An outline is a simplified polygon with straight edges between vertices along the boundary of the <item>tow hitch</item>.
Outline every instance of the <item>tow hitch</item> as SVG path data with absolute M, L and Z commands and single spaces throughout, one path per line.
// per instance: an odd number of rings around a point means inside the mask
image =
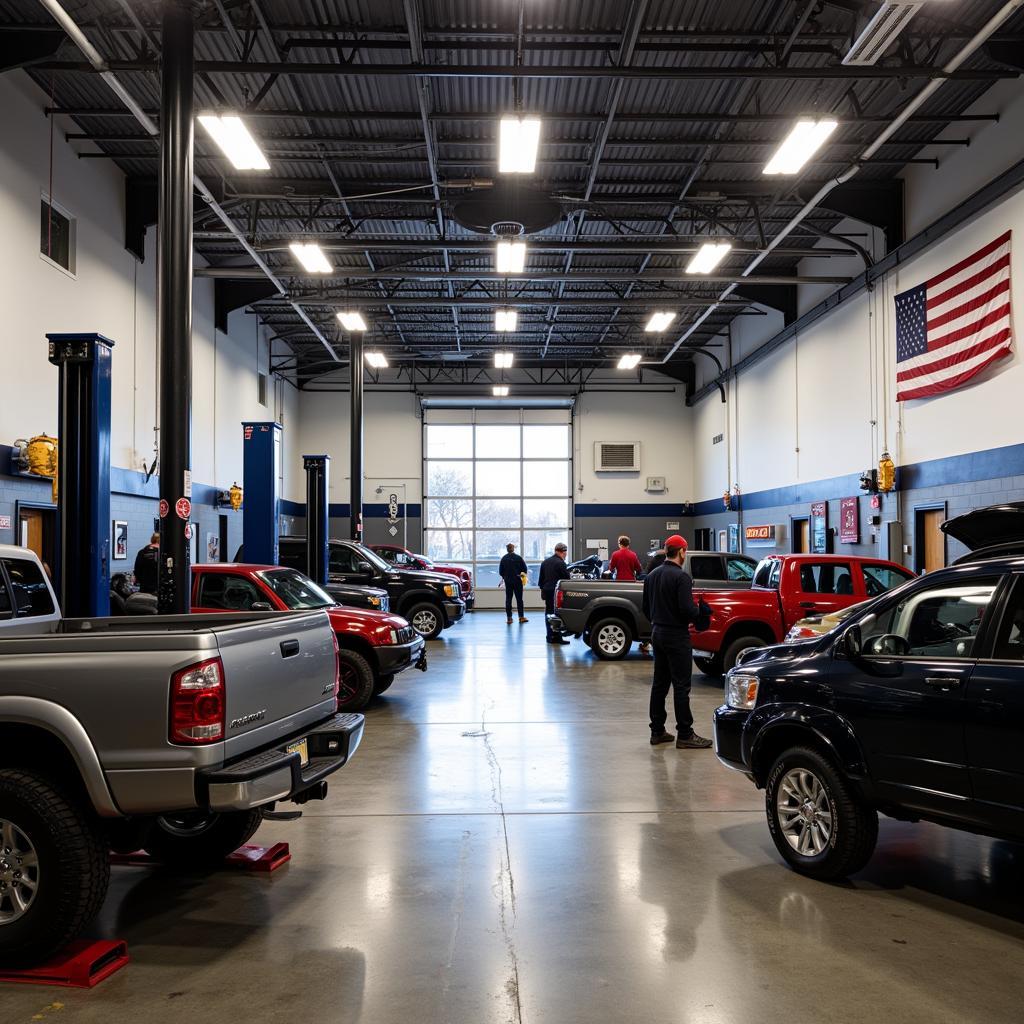
M 423 672 L 426 672 L 428 667 L 425 647 L 415 665 L 415 668 Z

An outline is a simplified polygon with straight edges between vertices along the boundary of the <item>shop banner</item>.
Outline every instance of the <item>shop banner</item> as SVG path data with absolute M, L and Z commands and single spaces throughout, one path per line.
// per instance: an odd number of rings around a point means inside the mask
M 855 496 L 841 499 L 840 508 L 840 529 L 839 533 L 841 543 L 856 544 L 860 542 L 859 503 L 859 498 Z
M 776 525 L 752 525 L 745 527 L 745 539 L 747 547 L 774 547 L 776 544 Z

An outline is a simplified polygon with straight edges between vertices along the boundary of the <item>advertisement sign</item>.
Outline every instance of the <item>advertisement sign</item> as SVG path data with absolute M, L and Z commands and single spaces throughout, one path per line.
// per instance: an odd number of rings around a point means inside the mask
M 810 506 L 810 537 L 811 553 L 822 554 L 829 553 L 828 508 L 828 502 L 816 502 Z
M 774 547 L 776 543 L 776 526 L 773 524 L 769 525 L 749 525 L 745 527 L 745 539 L 747 547 Z
M 855 496 L 841 499 L 840 508 L 840 521 L 839 536 L 842 543 L 858 544 L 860 540 L 859 519 L 859 498 Z

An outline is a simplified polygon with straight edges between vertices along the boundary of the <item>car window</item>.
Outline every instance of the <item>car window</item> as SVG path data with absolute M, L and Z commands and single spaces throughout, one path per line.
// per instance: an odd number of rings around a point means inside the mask
M 238 611 L 250 611 L 254 602 L 261 601 L 267 603 L 267 599 L 253 582 L 241 576 L 224 573 L 203 573 L 200 578 L 199 607 Z
M 5 619 L 11 617 L 12 605 L 10 595 L 7 589 L 7 586 L 2 574 L 0 574 L 0 619 Z
M 343 545 L 330 545 L 329 554 L 329 572 L 346 574 L 356 572 L 355 561 L 355 554 L 353 550 Z
M 994 641 L 992 657 L 999 660 L 1024 661 L 1024 580 L 1018 577 L 1005 608 Z
M 987 608 L 998 583 L 998 579 L 989 579 L 970 584 L 945 584 L 910 594 L 862 625 L 862 649 L 867 656 L 970 658 Z
M 865 585 L 868 596 L 873 597 L 895 588 L 915 577 L 907 570 L 901 571 L 893 567 L 878 565 L 863 564 L 862 568 L 864 575 Z
M 772 589 L 778 590 L 780 584 L 782 565 L 782 561 L 777 559 L 770 562 L 770 573 L 767 586 Z
M 800 562 L 799 567 L 800 590 L 804 593 L 812 593 L 851 596 L 854 592 L 852 571 L 850 563 L 814 562 Z
M 773 565 L 777 564 L 777 560 L 773 559 L 765 559 L 760 562 L 757 567 L 754 574 L 754 585 L 767 588 L 770 584 L 770 578 Z
M 727 573 L 727 579 L 737 581 L 749 581 L 753 579 L 755 565 L 753 563 L 745 559 L 734 557 L 726 557 Z
M 260 573 L 260 577 L 289 609 L 313 609 L 333 606 L 336 602 L 312 580 L 300 572 L 291 569 L 284 568 Z
M 691 556 L 689 570 L 693 579 L 718 581 L 726 579 L 721 557 L 717 556 Z
M 15 614 L 18 618 L 43 616 L 53 614 L 55 609 L 51 596 L 41 569 L 37 562 L 21 559 L 4 559 L 4 565 L 11 584 Z

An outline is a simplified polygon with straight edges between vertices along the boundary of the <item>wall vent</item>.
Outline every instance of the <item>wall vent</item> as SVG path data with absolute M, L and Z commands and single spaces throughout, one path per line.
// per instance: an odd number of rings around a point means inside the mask
M 848 66 L 871 66 L 877 62 L 922 6 L 922 2 L 901 2 L 901 0 L 887 0 L 870 20 L 843 59 L 842 64 Z
M 595 472 L 639 472 L 640 442 L 595 442 Z

